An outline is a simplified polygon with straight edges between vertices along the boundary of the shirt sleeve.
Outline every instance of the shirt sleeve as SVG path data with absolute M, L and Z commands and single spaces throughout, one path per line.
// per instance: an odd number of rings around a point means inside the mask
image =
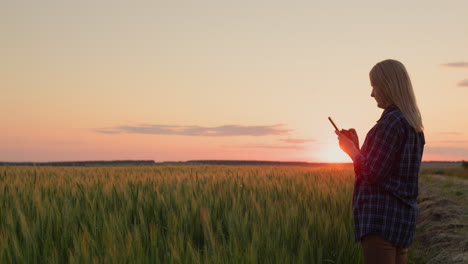
M 378 123 L 375 128 L 368 143 L 364 151 L 357 155 L 353 161 L 356 175 L 361 180 L 374 184 L 384 181 L 393 171 L 401 146 L 402 138 L 403 134 L 398 125 L 399 121 L 395 120 L 392 122 L 386 122 Z

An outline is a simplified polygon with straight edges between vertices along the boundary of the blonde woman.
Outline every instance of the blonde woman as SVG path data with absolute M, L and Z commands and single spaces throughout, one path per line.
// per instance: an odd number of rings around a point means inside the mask
M 417 213 L 418 177 L 425 141 L 421 116 L 418 108 L 410 79 L 403 64 L 395 60 L 386 60 L 376 64 L 370 72 L 370 81 L 372 88 L 371 96 L 375 98 L 378 107 L 384 109 L 381 117 L 376 124 L 368 133 L 361 149 L 359 150 L 357 134 L 353 129 L 336 131 L 340 147 L 352 158 L 356 175 L 353 196 L 353 223 L 356 242 L 361 242 L 363 253 L 364 263 L 377 263 L 381 264 L 392 263 L 407 263 L 407 248 L 412 244 L 415 232 Z

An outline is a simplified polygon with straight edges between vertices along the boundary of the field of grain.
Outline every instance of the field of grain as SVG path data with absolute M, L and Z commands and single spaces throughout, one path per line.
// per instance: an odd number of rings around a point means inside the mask
M 357 263 L 361 261 L 360 247 L 353 240 L 351 209 L 353 174 L 352 168 L 323 168 L 271 166 L 200 166 L 86 167 L 0 167 L 0 263 L 7 263 Z

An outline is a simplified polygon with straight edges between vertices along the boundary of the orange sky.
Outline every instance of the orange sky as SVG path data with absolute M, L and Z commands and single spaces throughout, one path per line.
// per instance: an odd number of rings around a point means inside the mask
M 0 161 L 60 161 L 83 160 L 142 159 L 160 161 L 179 161 L 195 159 L 238 159 L 292 161 L 351 161 L 338 147 L 336 137 L 326 117 L 331 116 L 341 128 L 355 127 L 362 141 L 382 112 L 370 96 L 369 71 L 376 62 L 390 58 L 403 61 L 411 76 L 425 126 L 426 144 L 423 160 L 468 160 L 468 103 L 468 59 L 466 51 L 468 44 L 468 2 L 412 1 L 397 1 L 378 3 L 369 0 L 337 3 L 314 3 L 310 1 L 173 1 L 123 2 L 110 0 L 69 2 L 57 1 L 13 1 L 1 4 L 0 13 L 0 58 L 1 95 L 0 100 Z

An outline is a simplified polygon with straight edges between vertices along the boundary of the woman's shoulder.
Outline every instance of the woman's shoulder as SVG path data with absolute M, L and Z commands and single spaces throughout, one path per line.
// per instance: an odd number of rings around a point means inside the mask
M 397 106 L 392 106 L 387 108 L 384 112 L 387 111 L 382 116 L 377 125 L 381 130 L 392 131 L 386 133 L 391 133 L 395 136 L 402 136 L 413 135 L 421 139 L 424 145 L 425 141 L 424 132 L 416 132 L 408 121 L 403 113 Z

